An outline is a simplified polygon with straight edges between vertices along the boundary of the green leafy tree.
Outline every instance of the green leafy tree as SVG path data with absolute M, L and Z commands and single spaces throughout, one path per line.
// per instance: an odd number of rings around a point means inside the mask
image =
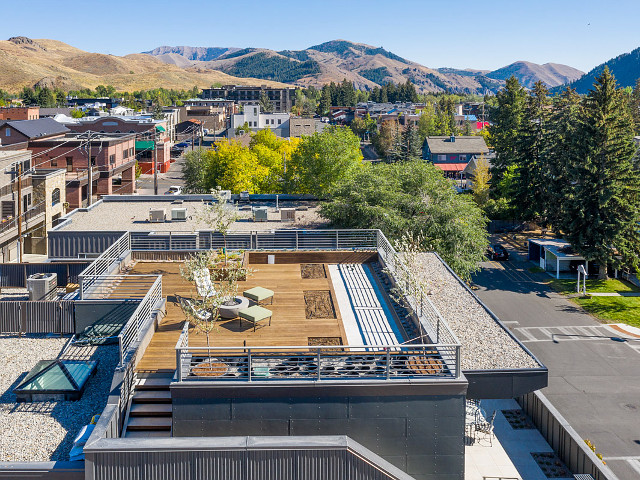
M 266 92 L 262 92 L 258 103 L 260 108 L 260 111 L 265 113 L 269 113 L 273 111 L 273 105 Z
M 330 201 L 322 205 L 321 214 L 339 228 L 380 228 L 392 242 L 408 237 L 420 239 L 420 251 L 436 251 L 463 279 L 468 279 L 484 258 L 484 253 L 488 242 L 485 218 L 481 210 L 468 195 L 457 195 L 451 181 L 444 178 L 439 170 L 428 162 L 411 161 L 402 163 L 369 165 L 353 171 L 339 181 L 333 189 Z
M 237 127 L 236 127 L 235 131 L 235 135 L 238 136 L 244 133 L 248 133 L 252 130 L 251 129 L 249 126 L 248 122 L 244 122 L 244 124 Z
M 327 195 L 335 183 L 346 175 L 362 166 L 362 155 L 360 149 L 360 141 L 349 128 L 332 126 L 327 128 L 321 133 L 316 133 L 301 140 L 299 147 L 293 154 L 287 170 L 287 184 L 290 191 L 313 194 L 321 197 Z
M 184 156 L 184 162 L 182 168 L 182 172 L 184 183 L 186 193 L 206 193 L 205 184 L 204 186 L 207 157 L 207 152 L 203 149 L 197 149 L 187 152 Z
M 477 205 L 483 209 L 489 200 L 489 191 L 491 176 L 489 163 L 482 153 L 478 159 L 477 157 L 475 169 L 473 176 L 473 182 L 472 186 L 473 198 Z
M 569 190 L 564 200 L 568 206 L 562 229 L 567 239 L 585 259 L 599 263 L 599 279 L 607 279 L 607 264 L 632 266 L 637 270 L 640 251 L 640 237 L 638 226 L 640 215 L 640 181 L 633 159 L 636 149 L 633 140 L 633 123 L 624 94 L 617 88 L 615 79 L 607 67 L 596 79 L 593 88 L 586 98 L 576 134 L 579 140 L 576 144 L 579 154 L 571 156 L 576 162 L 570 166 Z
M 71 117 L 74 118 L 81 118 L 85 116 L 85 113 L 81 110 L 76 108 L 71 110 Z

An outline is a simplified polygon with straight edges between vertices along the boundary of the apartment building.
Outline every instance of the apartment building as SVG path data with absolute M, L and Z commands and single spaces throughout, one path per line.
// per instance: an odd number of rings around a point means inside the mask
M 232 116 L 230 128 L 228 130 L 228 138 L 234 137 L 236 128 L 243 126 L 246 123 L 251 131 L 254 132 L 267 128 L 272 129 L 277 136 L 286 138 L 290 136 L 290 113 L 261 113 L 259 105 L 246 105 L 243 110 L 243 113 L 235 114 Z
M 282 113 L 290 111 L 295 97 L 295 87 L 286 87 L 284 88 L 263 86 L 250 86 L 226 85 L 222 87 L 216 88 L 203 89 L 202 96 L 203 99 L 218 99 L 231 100 L 240 105 L 257 105 L 263 94 L 266 94 L 273 106 L 274 112 Z
M 233 100 L 211 99 L 189 99 L 184 102 L 184 106 L 180 107 L 181 117 L 184 121 L 195 120 L 199 121 L 204 129 L 217 132 L 229 128 L 232 115 L 238 113 L 238 106 Z
M 21 107 L 13 106 L 7 107 L 0 107 L 0 120 L 12 121 L 19 120 L 34 120 L 39 118 L 40 114 L 40 107 L 38 106 Z

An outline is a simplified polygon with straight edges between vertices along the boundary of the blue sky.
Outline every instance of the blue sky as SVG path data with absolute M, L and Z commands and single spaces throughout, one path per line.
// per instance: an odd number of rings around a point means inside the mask
M 162 0 L 31 0 L 28 4 L 33 14 L 24 20 L 24 2 L 3 2 L 2 40 L 17 35 L 60 40 L 87 51 L 121 55 L 148 50 L 160 45 L 259 47 L 297 50 L 338 38 L 380 46 L 408 59 L 432 67 L 495 69 L 518 60 L 563 63 L 586 71 L 610 58 L 640 47 L 640 31 L 637 27 L 637 0 L 611 0 L 607 2 L 591 0 L 542 0 L 535 2 L 523 0 L 439 0 L 360 1 L 356 0 L 277 1 L 257 0 L 191 0 L 186 2 Z

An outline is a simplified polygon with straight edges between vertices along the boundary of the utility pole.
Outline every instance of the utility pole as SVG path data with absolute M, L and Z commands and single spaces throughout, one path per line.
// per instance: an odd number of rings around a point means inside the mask
M 92 162 L 91 137 L 91 133 L 89 130 L 88 135 L 88 192 L 88 207 L 92 205 L 93 187 Z
M 158 195 L 158 189 L 157 168 L 157 137 L 158 133 L 157 130 L 154 134 L 154 159 L 153 163 L 154 177 L 154 195 Z
M 194 151 L 195 132 L 195 128 L 192 128 L 191 131 L 191 151 Z
M 18 202 L 17 211 L 18 239 L 19 259 L 19 263 L 23 263 L 23 248 L 22 225 L 22 190 L 21 186 L 22 166 L 22 161 L 19 161 L 18 164 L 17 174 L 18 186 Z

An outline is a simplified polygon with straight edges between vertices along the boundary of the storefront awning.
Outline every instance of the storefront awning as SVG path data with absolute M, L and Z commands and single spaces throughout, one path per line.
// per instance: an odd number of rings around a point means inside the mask
M 467 163 L 434 163 L 435 166 L 443 171 L 448 172 L 462 172 L 465 168 L 467 165 Z

